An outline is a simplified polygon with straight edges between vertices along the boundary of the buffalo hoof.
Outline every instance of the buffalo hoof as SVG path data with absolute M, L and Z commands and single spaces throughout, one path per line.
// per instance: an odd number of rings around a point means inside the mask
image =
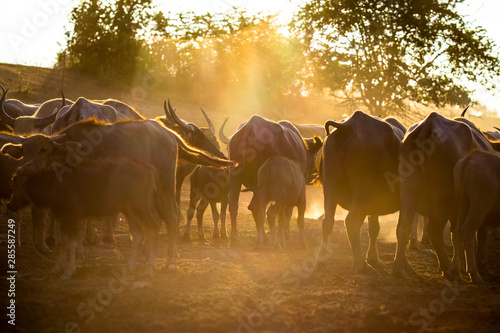
M 316 260 L 313 266 L 313 269 L 311 270 L 319 272 L 325 271 L 327 270 L 327 266 L 326 261 L 320 260 Z
M 184 240 L 182 241 L 189 242 L 190 242 L 190 234 L 188 233 L 184 233 L 182 239 Z
M 409 250 L 420 251 L 420 246 L 417 241 L 410 241 L 409 248 Z
M 447 280 L 452 281 L 462 281 L 461 273 L 459 270 L 451 269 L 447 272 L 446 276 Z
M 60 276 L 59 279 L 62 280 L 70 280 L 73 275 L 73 272 L 66 272 Z
M 220 239 L 220 237 L 218 233 L 213 233 L 213 240 L 215 241 Z
M 392 275 L 399 278 L 407 277 L 409 273 L 414 274 L 416 274 L 415 273 L 409 262 L 407 262 L 403 265 L 400 265 L 394 264 L 392 271 Z
M 358 274 L 365 275 L 379 275 L 377 271 L 371 266 L 365 262 L 357 267 L 356 266 L 356 271 Z
M 221 241 L 222 240 L 227 240 L 228 238 L 227 234 L 225 233 L 227 232 L 224 232 L 220 234 Z
M 199 235 L 199 241 L 201 242 L 205 242 L 206 240 L 203 234 L 201 235 Z
M 483 278 L 477 273 L 473 274 L 469 273 L 469 275 L 471 279 L 472 282 L 476 284 L 485 284 L 485 282 Z
M 145 277 L 149 277 L 150 278 L 154 277 L 155 273 L 156 273 L 156 269 L 151 266 L 147 266 L 142 275 Z
M 253 251 L 263 251 L 264 249 L 264 248 L 263 244 L 257 243 L 253 249 Z
M 383 262 L 377 257 L 373 257 L 375 258 L 367 258 L 367 262 L 370 266 L 374 267 L 379 268 L 383 267 Z
M 50 246 L 51 247 L 55 247 L 56 245 L 56 241 L 54 237 L 52 236 L 50 236 L 45 239 L 46 245 Z M 42 248 L 41 251 L 43 251 Z M 43 248 L 43 245 L 42 246 Z
M 43 244 L 38 247 L 40 252 L 46 254 L 51 254 L 52 252 L 52 250 L 45 244 Z
M 162 269 L 166 269 L 168 271 L 176 271 L 177 269 L 177 265 L 173 263 L 169 263 L 171 264 L 165 264 L 162 268 Z
M 110 237 L 112 236 L 105 236 L 102 238 L 102 242 L 106 244 L 112 245 L 116 243 L 115 237 L 114 236 Z

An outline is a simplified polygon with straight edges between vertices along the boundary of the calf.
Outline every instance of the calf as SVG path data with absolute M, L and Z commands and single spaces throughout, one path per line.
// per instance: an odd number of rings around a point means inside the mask
M 107 216 L 121 212 L 126 216 L 132 236 L 132 249 L 127 268 L 132 271 L 134 269 L 142 241 L 146 241 L 146 251 L 149 263 L 149 270 L 156 270 L 156 252 L 157 236 L 161 222 L 157 214 L 157 205 L 161 192 L 156 191 L 159 176 L 157 170 L 149 164 L 132 159 L 115 157 L 113 160 L 107 159 L 85 160 L 62 178 L 56 173 L 52 166 L 38 167 L 31 163 L 27 163 L 19 168 L 13 179 L 13 193 L 8 204 L 9 210 L 16 211 L 30 204 L 34 206 L 49 208 L 54 217 L 60 222 L 63 241 L 56 264 L 52 271 L 57 274 L 64 269 L 61 279 L 69 279 L 75 272 L 75 253 L 78 237 L 78 223 L 84 219 L 103 216 Z
M 500 154 L 495 152 L 475 151 L 458 161 L 454 169 L 455 195 L 454 207 L 457 212 L 457 220 L 451 225 L 454 251 L 452 263 L 449 272 L 449 278 L 460 278 L 461 260 L 460 262 L 461 248 L 462 244 L 465 250 L 467 263 L 467 270 L 473 282 L 480 283 L 484 282 L 478 270 L 477 264 L 482 272 L 487 270 L 486 242 L 489 231 L 495 227 L 500 226 L 499 220 L 500 216 Z M 474 241 L 477 232 L 478 248 L 477 257 L 474 256 Z
M 299 163 L 285 157 L 279 157 L 275 156 L 266 160 L 258 170 L 258 184 L 248 208 L 253 214 L 257 229 L 257 247 L 263 247 L 264 231 L 264 221 L 266 213 L 266 207 L 271 202 L 267 214 L 271 235 L 271 244 L 279 248 L 284 244 L 284 233 L 289 223 L 290 215 L 286 213 L 287 208 L 298 207 L 298 225 L 302 244 L 307 246 L 304 229 L 304 215 L 306 206 L 305 189 L 306 184 L 304 174 Z M 279 214 L 279 243 L 275 226 L 275 218 Z
M 189 241 L 190 233 L 190 225 L 196 208 L 197 213 L 198 235 L 200 240 L 204 240 L 203 223 L 203 216 L 208 204 L 210 204 L 214 223 L 213 236 L 214 239 L 219 238 L 218 220 L 221 219 L 220 237 L 225 240 L 227 237 L 225 224 L 229 190 L 229 170 L 226 168 L 218 168 L 197 166 L 191 175 L 190 180 L 190 200 L 187 215 L 187 222 L 184 233 L 184 239 Z M 217 209 L 217 202 L 221 202 L 221 207 L 220 216 Z

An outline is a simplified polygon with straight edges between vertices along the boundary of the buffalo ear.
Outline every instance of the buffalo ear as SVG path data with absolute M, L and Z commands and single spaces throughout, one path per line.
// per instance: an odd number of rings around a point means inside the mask
M 23 151 L 22 144 L 18 144 L 6 143 L 1 149 L 1 153 L 15 159 L 21 159 L 23 156 Z
M 316 152 L 320 150 L 322 148 L 323 144 L 323 140 L 318 136 L 314 136 L 313 139 L 314 139 L 315 147 Z

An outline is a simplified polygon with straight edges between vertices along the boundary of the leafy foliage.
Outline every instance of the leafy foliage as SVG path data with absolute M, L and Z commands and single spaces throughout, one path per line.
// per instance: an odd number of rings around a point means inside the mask
M 69 38 L 67 50 L 69 53 L 72 66 L 85 70 L 97 73 L 102 79 L 128 81 L 147 67 L 148 60 L 148 53 L 145 49 L 145 41 L 141 34 L 149 21 L 152 0 L 118 0 L 113 3 L 104 2 L 100 0 L 86 0 L 73 9 L 71 17 L 74 24 L 74 29 Z
M 464 0 L 391 0 L 383 1 L 361 0 L 357 1 L 341 0 L 310 0 L 303 6 L 294 21 L 295 30 L 305 43 L 310 60 L 314 65 L 314 82 L 316 86 L 329 88 L 335 92 L 340 92 L 347 102 L 354 105 L 364 104 L 372 114 L 379 115 L 408 112 L 409 100 L 439 107 L 447 104 L 464 106 L 471 103 L 471 93 L 470 82 L 475 82 L 491 90 L 495 88 L 493 79 L 500 74 L 500 63 L 497 55 L 493 50 L 494 45 L 487 37 L 483 28 L 470 27 L 457 12 L 455 7 Z

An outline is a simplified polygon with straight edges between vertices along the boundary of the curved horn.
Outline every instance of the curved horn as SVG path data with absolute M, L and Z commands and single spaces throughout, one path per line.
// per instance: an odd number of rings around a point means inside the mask
M 214 136 L 215 136 L 215 128 L 211 120 L 206 112 L 200 107 L 201 110 L 208 124 L 209 128 L 209 129 Z
M 500 132 L 500 128 L 498 127 L 494 127 L 496 130 Z
M 174 121 L 174 123 L 178 124 L 180 126 L 189 131 L 192 131 L 190 127 L 183 121 L 178 117 L 172 107 L 170 102 L 170 98 L 168 98 L 168 110 Z
M 223 143 L 227 145 L 229 144 L 230 139 L 226 136 L 225 136 L 224 132 L 224 128 L 227 121 L 228 121 L 228 117 L 226 117 L 226 118 L 222 124 L 219 131 L 219 140 Z
M 167 102 L 165 99 L 164 104 L 164 110 L 167 120 L 173 124 L 175 124 L 175 120 L 172 117 L 168 111 L 167 106 Z
M 461 114 L 461 117 L 464 117 L 469 107 L 468 105 L 463 111 Z
M 13 128 L 15 123 L 15 119 L 6 113 L 4 109 L 4 104 L 6 97 L 7 92 L 1 84 L 0 86 L 1 88 L 3 93 L 2 97 L 0 101 L 1 107 L 0 113 L 0 117 L 3 122 L 9 126 Z
M 328 120 L 327 122 L 326 120 L 325 127 L 326 135 L 328 136 L 330 133 L 330 126 L 332 126 L 339 129 L 341 128 L 345 128 L 346 124 L 345 123 L 337 122 L 336 122 L 332 120 Z

